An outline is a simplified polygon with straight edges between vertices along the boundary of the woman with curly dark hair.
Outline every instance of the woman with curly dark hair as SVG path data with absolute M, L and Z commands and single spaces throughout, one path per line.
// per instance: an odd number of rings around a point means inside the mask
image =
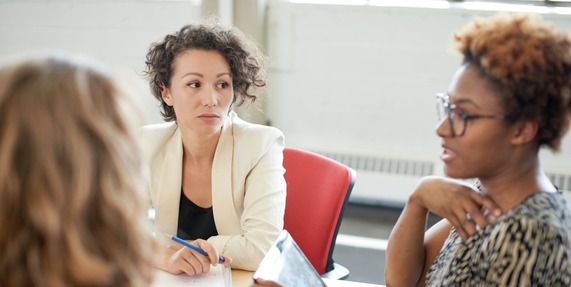
M 143 149 L 151 170 L 149 185 L 150 202 L 155 211 L 155 234 L 162 245 L 162 252 L 156 266 L 171 273 L 201 274 L 209 271 L 211 264 L 217 265 L 219 253 L 225 257 L 225 264 L 232 262 L 232 267 L 254 271 L 282 229 L 286 195 L 283 162 L 284 135 L 275 128 L 244 122 L 232 110 L 232 106 L 255 101 L 253 89 L 265 86 L 264 58 L 254 43 L 238 30 L 214 24 L 188 25 L 151 46 L 147 54 L 146 71 L 153 95 L 161 102 L 161 112 L 166 123 L 146 126 L 142 130 Z M 190 241 L 206 250 L 208 257 L 170 241 L 171 234 Z
M 562 138 L 569 128 L 571 109 L 571 37 L 543 21 L 538 16 L 499 14 L 485 19 L 477 19 L 454 36 L 458 51 L 463 54 L 463 63 L 454 76 L 447 92 L 436 95 L 440 120 L 436 132 L 442 139 L 444 171 L 449 178 L 429 177 L 422 179 L 408 201 L 390 237 L 387 251 L 386 286 L 571 286 L 571 212 L 562 194 L 550 181 L 541 167 L 538 153 L 542 146 L 557 152 Z M 429 211 L 445 218 L 425 233 L 426 219 Z M 475 187 L 457 179 L 479 179 Z

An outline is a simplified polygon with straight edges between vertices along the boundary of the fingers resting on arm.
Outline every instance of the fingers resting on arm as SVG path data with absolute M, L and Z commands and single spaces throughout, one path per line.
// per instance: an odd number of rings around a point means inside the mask
M 456 229 L 463 240 L 467 239 L 481 228 L 487 225 L 501 215 L 501 210 L 490 198 L 482 194 L 471 185 L 465 182 L 458 180 L 435 176 L 422 178 L 411 197 L 415 197 L 420 205 L 437 215 L 448 220 Z

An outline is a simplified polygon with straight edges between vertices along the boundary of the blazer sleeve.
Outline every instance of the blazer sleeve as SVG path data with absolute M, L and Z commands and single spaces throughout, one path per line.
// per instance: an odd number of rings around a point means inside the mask
M 243 207 L 241 217 L 239 214 L 241 229 L 240 234 L 230 236 L 220 235 L 208 239 L 221 253 L 233 257 L 232 268 L 256 271 L 259 264 L 283 228 L 283 222 L 285 210 L 286 192 L 283 163 L 284 136 L 278 129 L 266 127 L 265 134 L 258 144 L 249 143 L 247 147 L 238 143 L 243 148 L 234 151 L 240 163 L 240 167 L 235 167 L 234 173 L 247 175 L 242 180 L 234 178 L 233 188 L 238 189 L 239 184 L 243 186 Z M 250 134 L 247 138 L 253 138 Z

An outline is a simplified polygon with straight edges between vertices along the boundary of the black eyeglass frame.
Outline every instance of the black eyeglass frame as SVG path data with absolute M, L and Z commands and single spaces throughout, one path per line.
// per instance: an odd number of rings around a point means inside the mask
M 460 108 L 454 104 L 450 104 L 450 96 L 446 93 L 436 93 L 437 105 L 437 109 L 438 121 L 441 122 L 444 117 L 447 117 L 454 137 L 460 137 L 464 135 L 466 131 L 468 121 L 476 119 L 487 119 L 506 120 L 510 119 L 508 115 L 487 115 L 467 114 Z M 463 122 L 463 127 L 461 133 L 457 134 L 456 131 L 453 120 L 453 110 L 458 110 L 461 112 L 458 114 Z M 440 114 L 441 110 L 440 108 L 442 105 L 445 114 Z

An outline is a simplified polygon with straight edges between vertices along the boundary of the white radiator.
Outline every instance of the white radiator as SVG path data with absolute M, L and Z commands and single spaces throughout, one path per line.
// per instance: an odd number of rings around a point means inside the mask
M 402 207 L 412 192 L 418 181 L 421 177 L 436 174 L 442 174 L 442 167 L 440 161 L 424 161 L 400 158 L 392 158 L 373 156 L 368 156 L 344 153 L 314 151 L 318 153 L 342 163 L 356 170 L 357 174 L 356 181 L 350 199 L 351 202 Z M 548 172 L 547 175 L 556 186 L 565 193 L 571 204 L 571 174 Z
M 340 162 L 356 170 L 357 172 L 357 178 L 350 199 L 351 202 L 386 205 L 393 206 L 402 206 L 410 194 L 421 177 L 435 174 L 435 167 L 438 165 L 434 162 L 397 158 L 357 155 L 353 154 L 315 151 L 315 152 Z

